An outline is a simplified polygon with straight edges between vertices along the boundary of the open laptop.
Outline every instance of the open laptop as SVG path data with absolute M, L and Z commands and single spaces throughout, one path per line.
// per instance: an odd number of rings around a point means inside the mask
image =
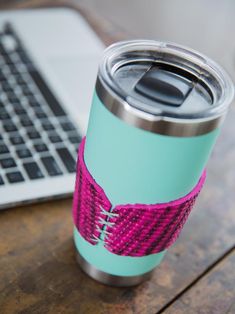
M 83 18 L 77 13 L 69 9 L 42 9 L 36 10 L 7 11 L 0 13 L 0 209 L 22 204 L 67 196 L 73 192 L 74 186 L 77 150 L 82 137 L 85 134 L 98 65 L 104 46 Z

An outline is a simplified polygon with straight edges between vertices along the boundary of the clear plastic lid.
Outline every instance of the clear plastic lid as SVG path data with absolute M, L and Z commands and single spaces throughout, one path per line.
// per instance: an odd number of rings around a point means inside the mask
M 195 51 L 175 44 L 144 40 L 121 42 L 113 45 L 106 49 L 104 57 L 100 65 L 98 78 L 99 82 L 111 97 L 103 97 L 106 107 L 115 114 L 126 121 L 148 130 L 156 131 L 160 128 L 153 125 L 153 121 L 167 121 L 168 123 L 188 125 L 188 129 L 192 123 L 195 130 L 195 124 L 216 120 L 225 114 L 233 98 L 234 90 L 232 81 L 224 70 L 209 58 Z M 217 127 L 215 123 L 210 127 L 212 128 Z M 164 130 L 158 133 L 164 134 Z M 104 90 L 101 94 L 104 96 Z

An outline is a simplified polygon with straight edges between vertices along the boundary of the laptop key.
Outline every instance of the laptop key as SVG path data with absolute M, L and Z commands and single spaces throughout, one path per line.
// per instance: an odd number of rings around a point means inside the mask
M 17 96 L 13 93 L 12 92 L 7 95 L 8 97 L 9 102 L 13 103 L 18 101 L 18 100 Z
M 35 114 L 39 120 L 40 119 L 47 118 L 47 115 L 43 112 L 36 112 Z
M 58 147 L 57 152 L 66 168 L 68 172 L 73 173 L 71 172 L 75 172 L 76 168 L 76 164 L 74 159 L 71 154 L 67 148 L 59 148 Z
M 12 64 L 12 60 L 11 59 L 7 53 L 7 52 L 4 54 L 3 54 L 5 61 L 8 65 L 11 65 Z
M 25 96 L 33 96 L 34 95 L 30 88 L 26 85 L 22 86 L 21 88 Z
M 32 157 L 32 155 L 29 149 L 27 148 L 20 148 L 22 149 L 17 149 L 16 152 L 17 156 L 22 159 Z
M 4 144 L 0 144 L 0 154 L 2 154 L 9 153 L 9 151 L 8 147 Z
M 14 108 L 14 110 L 17 115 L 21 115 L 26 114 L 26 110 L 22 107 L 18 106 L 19 107 Z
M 0 160 L 0 165 L 1 163 L 2 168 L 9 168 L 16 167 L 16 164 L 13 158 L 9 157 L 7 158 L 5 158 Z
M 9 183 L 16 183 L 24 181 L 24 180 L 23 176 L 20 171 L 14 171 L 16 172 L 11 172 L 6 174 L 7 180 L 8 178 Z
M 19 135 L 14 135 L 16 136 L 12 136 L 11 135 L 10 140 L 13 145 L 17 145 L 24 144 L 24 142 L 23 138 Z
M 14 108 L 19 107 L 23 108 L 21 104 L 19 99 L 18 99 L 13 102 L 11 102 L 11 106 Z
M 35 126 L 33 126 L 28 130 L 26 131 L 29 132 L 37 132 L 37 128 L 36 130 Z
M 27 134 L 30 139 L 37 139 L 41 137 L 39 133 L 40 132 L 34 131 L 28 131 Z
M 48 151 L 48 147 L 43 143 L 37 143 L 39 144 L 35 144 L 34 147 L 37 152 L 43 152 Z
M 18 84 L 21 85 L 25 85 L 26 83 L 22 76 L 19 74 L 16 76 L 15 77 L 15 78 Z
M 37 107 L 33 108 L 34 110 L 34 112 L 37 118 L 40 119 L 47 118 L 47 115 L 41 107 Z
M 56 128 L 48 121 L 43 121 L 42 124 L 43 129 L 47 131 L 53 130 Z
M 55 133 L 51 135 L 49 135 L 50 142 L 51 141 L 53 143 L 57 143 L 62 142 L 62 140 L 60 136 L 56 133 Z
M 47 171 L 50 176 L 54 176 L 61 175 L 62 173 L 62 172 L 54 158 L 51 156 L 47 156 L 49 157 L 42 157 L 41 160 Z
M 6 113 L 7 113 L 7 112 L 5 108 L 6 105 L 1 104 L 0 108 L 0 112 L 1 114 Z
M 76 130 L 75 126 L 70 122 L 69 121 L 67 122 L 62 122 L 61 125 L 64 131 L 71 131 Z
M 0 185 L 4 185 L 4 182 L 1 176 L 0 177 Z
M 21 121 L 22 126 L 27 127 L 33 126 L 33 124 L 29 117 L 28 116 L 24 116 L 20 118 L 20 123 Z
M 6 80 L 7 81 L 3 81 L 1 84 L 2 89 L 6 92 L 10 91 L 12 94 L 12 88 L 8 81 Z
M 5 76 L 2 72 L 1 70 L 0 72 L 0 81 L 2 82 L 6 81 L 6 77 Z
M 11 64 L 9 67 L 11 71 L 12 74 L 15 75 L 19 73 L 18 69 L 17 68 L 14 64 Z
M 44 176 L 36 162 L 27 162 L 29 163 L 24 163 L 23 165 L 25 170 L 27 174 L 31 180 L 43 178 Z
M 17 129 L 14 123 L 10 121 L 5 122 L 3 124 L 3 128 L 4 128 L 6 132 L 13 132 L 17 131 Z
M 30 107 L 35 108 L 40 108 L 41 106 L 41 104 L 33 97 L 27 97 L 29 104 Z
M 8 113 L 7 114 L 6 110 L 2 110 L 1 108 L 0 113 L 0 120 L 3 120 L 10 119 L 10 117 Z
M 74 136 L 70 136 L 68 137 L 70 142 L 73 144 L 79 144 L 81 141 L 81 137 L 76 135 L 72 135 Z
M 13 145 L 25 144 L 24 143 L 24 142 L 23 138 L 19 135 L 15 135 L 15 136 L 10 137 L 10 140 Z
M 33 109 L 35 113 L 44 113 L 43 109 L 40 107 L 42 106 L 38 107 L 34 107 Z
M 2 87 L 4 91 L 7 95 L 7 96 L 13 93 L 14 91 L 10 84 L 6 85 L 5 83 L 5 87 L 4 84 Z M 7 83 L 8 82 L 3 82 L 6 83 Z

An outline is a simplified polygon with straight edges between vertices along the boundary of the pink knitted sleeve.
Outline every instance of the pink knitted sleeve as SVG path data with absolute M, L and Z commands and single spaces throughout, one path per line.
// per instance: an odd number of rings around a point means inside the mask
M 103 226 L 103 222 L 106 218 L 106 211 L 110 211 L 111 207 L 111 203 L 106 196 L 103 190 L 95 181 L 90 174 L 85 165 L 83 156 L 84 152 L 85 138 L 84 138 L 81 143 L 79 148 L 77 166 L 77 171 L 75 187 L 74 195 L 73 200 L 73 213 L 74 223 L 78 230 L 85 240 L 92 244 L 96 244 L 100 236 Z
M 80 146 L 78 158 L 76 183 L 74 195 L 73 210 L 74 223 L 83 238 L 93 245 L 97 244 L 98 241 L 103 241 L 106 248 L 112 253 L 125 256 L 142 256 L 160 252 L 172 245 L 178 237 L 185 223 L 205 180 L 206 172 L 204 171 L 198 183 L 190 193 L 183 197 L 167 203 L 153 204 L 132 204 L 118 205 L 112 209 L 112 205 L 104 191 L 93 178 L 86 167 L 83 156 L 84 152 L 85 137 Z M 100 237 L 103 232 L 103 238 Z
M 112 226 L 108 226 L 107 229 L 108 236 L 105 245 L 108 250 L 118 255 L 133 256 L 142 256 L 160 252 L 173 244 L 178 237 L 187 219 L 189 214 L 192 209 L 196 199 L 205 180 L 206 173 L 204 172 L 196 187 L 188 194 L 184 197 L 168 203 L 148 205 L 141 204 L 119 205 L 114 208 L 113 213 L 118 215 L 111 217 L 109 221 Z

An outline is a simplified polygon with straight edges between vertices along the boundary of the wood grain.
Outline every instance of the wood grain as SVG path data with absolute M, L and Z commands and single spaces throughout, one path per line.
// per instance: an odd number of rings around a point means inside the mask
M 75 260 L 72 236 L 71 199 L 21 207 L 1 212 L 0 217 L 0 313 L 6 314 L 23 313 L 56 313 L 107 314 L 111 313 L 134 314 L 152 314 L 157 312 L 174 299 L 222 256 L 235 245 L 235 195 L 234 191 L 235 173 L 235 141 L 234 132 L 235 108 L 233 104 L 224 126 L 222 133 L 214 150 L 208 166 L 208 174 L 207 181 L 200 197 L 178 241 L 169 251 L 163 263 L 155 271 L 152 279 L 135 288 L 114 288 L 104 286 L 87 277 L 78 267 Z M 107 44 L 122 37 L 121 31 L 115 32 L 114 28 L 109 28 L 110 23 L 102 20 L 87 11 L 83 8 L 88 19 Z M 216 268 L 215 273 L 211 272 L 202 283 L 198 282 L 198 290 L 202 289 L 206 295 L 211 296 L 205 304 L 208 309 L 216 302 L 217 292 L 213 293 L 206 280 L 211 280 L 218 273 Z M 221 271 L 230 271 L 234 261 L 234 257 L 230 257 L 221 264 Z M 186 298 L 192 302 L 192 308 L 196 307 L 196 300 L 193 304 L 193 292 L 189 291 Z M 177 306 L 177 313 L 185 313 L 180 300 Z M 231 282 L 226 279 L 224 284 L 230 289 Z M 221 293 L 226 289 L 218 283 Z M 33 1 L 37 6 L 44 1 Z M 54 3 L 58 4 L 60 1 L 50 1 L 50 5 Z M 189 303 L 186 308 L 192 310 Z M 201 298 L 197 298 L 199 306 Z
M 235 313 L 235 249 L 233 252 L 210 272 L 201 280 L 171 306 L 165 311 L 165 314 L 194 314 L 196 313 L 201 314 L 205 314 L 209 313 L 214 314 L 218 314 L 225 313 L 229 314 Z

